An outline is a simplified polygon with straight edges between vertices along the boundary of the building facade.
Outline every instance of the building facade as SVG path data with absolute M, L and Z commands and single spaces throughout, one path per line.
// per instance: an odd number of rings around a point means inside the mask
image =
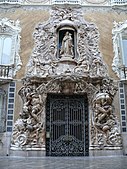
M 127 10 L 126 8 L 127 4 L 126 0 L 121 1 L 117 0 L 95 0 L 73 1 L 75 0 L 63 1 L 59 0 L 53 1 L 40 0 L 36 1 L 28 0 L 5 0 L 0 2 L 0 11 L 1 15 L 0 20 L 0 89 L 0 155 L 5 156 L 5 155 L 34 156 L 87 156 L 110 155 L 126 155 L 127 153 L 126 103 L 127 85 L 126 86 L 127 66 L 126 56 L 127 54 Z

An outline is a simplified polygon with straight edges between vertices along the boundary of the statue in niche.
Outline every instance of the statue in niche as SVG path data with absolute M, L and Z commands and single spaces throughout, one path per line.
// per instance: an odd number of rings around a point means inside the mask
M 63 36 L 62 44 L 60 52 L 60 55 L 62 55 L 66 57 L 70 56 L 69 57 L 71 56 L 72 59 L 74 56 L 74 52 L 73 51 L 74 47 L 73 43 L 72 34 L 71 33 L 67 31 L 65 34 L 64 38 Z

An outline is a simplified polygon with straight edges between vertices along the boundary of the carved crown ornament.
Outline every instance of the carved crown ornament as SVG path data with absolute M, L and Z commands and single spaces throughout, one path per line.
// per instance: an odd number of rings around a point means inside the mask
M 87 94 L 90 110 L 90 133 L 91 131 L 90 146 L 93 148 L 98 149 L 100 142 L 99 143 L 100 134 L 103 141 L 103 145 L 112 148 L 114 140 L 116 146 L 121 146 L 119 130 L 117 130 L 117 123 L 115 119 L 111 119 L 113 115 L 112 102 L 117 90 L 117 88 L 112 80 L 108 77 L 107 68 L 103 61 L 102 57 L 100 53 L 98 43 L 99 35 L 97 27 L 93 23 L 89 23 L 84 20 L 80 8 L 75 9 L 69 8 L 63 8 L 53 7 L 50 19 L 45 23 L 39 23 L 33 35 L 35 41 L 35 45 L 28 64 L 27 67 L 26 76 L 23 80 L 23 85 L 19 92 L 23 102 L 22 112 L 20 113 L 20 117 L 15 123 L 12 135 L 12 141 L 11 148 L 14 150 L 44 150 L 45 146 L 45 139 L 46 131 L 45 127 L 46 105 L 47 94 L 51 93 L 74 94 Z M 101 112 L 103 119 L 99 121 L 101 124 L 101 129 L 97 127 L 98 122 L 97 119 Z M 107 112 L 110 116 L 110 118 L 107 117 Z M 98 110 L 98 106 L 100 106 L 99 112 Z M 96 133 L 92 133 L 92 131 L 96 131 Z M 119 136 L 116 136 L 116 131 Z M 109 136 L 113 136 L 110 139 Z

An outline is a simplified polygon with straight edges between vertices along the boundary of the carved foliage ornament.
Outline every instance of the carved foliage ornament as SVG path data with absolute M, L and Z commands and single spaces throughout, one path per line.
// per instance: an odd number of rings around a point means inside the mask
M 107 70 L 106 66 L 103 62 L 99 49 L 98 43 L 99 35 L 98 30 L 93 23 L 89 23 L 83 20 L 83 16 L 80 10 L 81 9 L 61 8 L 54 7 L 51 13 L 50 19 L 45 23 L 40 23 L 36 28 L 36 30 L 33 35 L 35 42 L 35 46 L 29 62 L 27 66 L 27 77 L 33 77 L 35 76 L 45 78 L 43 77 L 58 75 L 67 73 L 74 74 L 82 75 L 88 77 L 88 76 L 93 77 L 105 77 L 107 74 Z

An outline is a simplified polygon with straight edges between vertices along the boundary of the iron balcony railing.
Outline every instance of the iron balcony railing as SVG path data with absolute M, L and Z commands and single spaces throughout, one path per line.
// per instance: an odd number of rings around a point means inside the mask
M 111 5 L 126 5 L 127 4 L 127 0 L 111 0 Z
M 81 0 L 52 0 L 52 4 L 67 4 L 65 3 L 70 4 L 81 4 Z
M 13 69 L 14 69 L 12 65 L 0 65 L 0 79 L 12 79 L 13 77 Z
M 0 3 L 21 3 L 23 1 L 21 0 L 0 0 Z
M 121 72 L 121 80 L 127 80 L 127 67 L 123 65 L 124 66 L 122 66 L 119 68 Z
M 41 1 L 37 0 L 33 1 L 29 0 L 0 0 L 0 4 L 7 3 L 11 5 L 11 4 L 28 5 L 33 5 L 34 3 L 34 5 L 38 4 L 36 5 L 40 4 L 38 5 L 51 4 L 72 4 L 87 5 L 91 5 L 93 4 L 83 0 L 39 0 Z M 94 6 L 95 4 L 100 6 L 100 5 L 104 6 L 108 5 L 108 6 L 112 5 L 110 6 L 120 6 L 127 5 L 127 0 L 108 0 L 110 1 L 106 0 L 108 1 L 103 1 L 102 5 L 101 3 L 93 3 Z

